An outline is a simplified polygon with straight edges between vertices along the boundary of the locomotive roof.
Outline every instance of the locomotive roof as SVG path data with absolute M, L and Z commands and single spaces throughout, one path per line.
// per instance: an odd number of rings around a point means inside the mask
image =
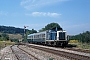
M 35 34 L 30 34 L 27 36 L 33 36 Z
M 27 35 L 30 36 L 41 34 L 45 34 L 46 32 L 47 31 L 42 31 L 44 32 L 40 32 L 31 34 Z

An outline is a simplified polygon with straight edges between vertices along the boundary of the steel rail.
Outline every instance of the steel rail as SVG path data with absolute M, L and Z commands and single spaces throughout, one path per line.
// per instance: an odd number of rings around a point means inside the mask
M 78 60 L 90 60 L 90 57 L 81 55 L 76 54 L 63 51 L 60 51 L 52 49 L 42 47 L 38 46 L 28 45 L 26 46 L 30 47 L 44 51 L 58 55 L 69 59 Z

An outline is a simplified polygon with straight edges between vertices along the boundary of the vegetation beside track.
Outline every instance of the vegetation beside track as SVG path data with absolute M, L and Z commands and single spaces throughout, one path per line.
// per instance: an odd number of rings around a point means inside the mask
M 86 43 L 78 42 L 78 40 L 70 40 L 68 45 L 73 46 L 77 48 L 84 49 L 89 49 L 90 51 L 90 43 Z
M 0 41 L 0 49 L 1 49 L 9 45 L 11 45 L 15 44 L 15 42 L 7 41 Z
M 78 48 L 83 49 L 89 49 L 90 51 L 90 43 L 78 43 L 77 46 Z
M 70 36 L 70 40 L 78 40 L 79 42 L 86 43 L 90 43 L 90 31 L 86 31 L 86 32 L 81 33 L 77 35 Z

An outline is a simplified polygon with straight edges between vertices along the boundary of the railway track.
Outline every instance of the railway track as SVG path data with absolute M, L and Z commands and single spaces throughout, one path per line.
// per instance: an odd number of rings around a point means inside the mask
M 85 49 L 87 50 L 76 48 L 65 47 L 64 49 L 63 47 L 63 49 L 75 51 L 80 52 L 86 53 L 90 53 L 90 50 Z M 62 50 L 62 47 L 58 47 L 52 46 L 48 46 L 46 47 L 50 47 L 61 48 Z M 22 44 L 22 42 L 20 45 L 26 45 L 24 43 Z M 41 44 L 41 46 L 42 46 L 42 45 Z
M 48 48 L 46 48 L 38 46 L 30 45 L 26 45 L 29 47 L 30 47 L 44 51 L 55 54 L 59 56 L 60 56 L 73 60 L 90 60 L 90 57 L 88 56 L 81 55 L 68 52 L 56 50 Z
M 81 49 L 73 47 L 69 47 L 71 46 L 67 47 L 69 46 L 66 47 L 64 48 L 63 49 L 75 51 L 86 53 L 90 53 L 90 49 Z M 61 48 L 62 50 L 62 47 L 58 46 L 57 47 L 55 46 L 51 46 L 49 47 Z
M 29 53 L 25 50 L 22 49 L 17 46 L 19 45 L 14 45 L 16 46 L 11 46 L 12 51 L 15 55 L 17 59 L 18 60 L 41 60 L 37 58 L 36 57 Z
M 74 48 L 64 48 L 68 50 L 78 51 L 79 52 L 90 53 L 90 50 L 85 50 Z

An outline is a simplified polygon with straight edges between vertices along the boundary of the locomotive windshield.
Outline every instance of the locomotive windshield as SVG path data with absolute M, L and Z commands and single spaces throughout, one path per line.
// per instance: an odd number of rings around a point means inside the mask
M 59 32 L 59 40 L 65 40 L 65 32 Z

